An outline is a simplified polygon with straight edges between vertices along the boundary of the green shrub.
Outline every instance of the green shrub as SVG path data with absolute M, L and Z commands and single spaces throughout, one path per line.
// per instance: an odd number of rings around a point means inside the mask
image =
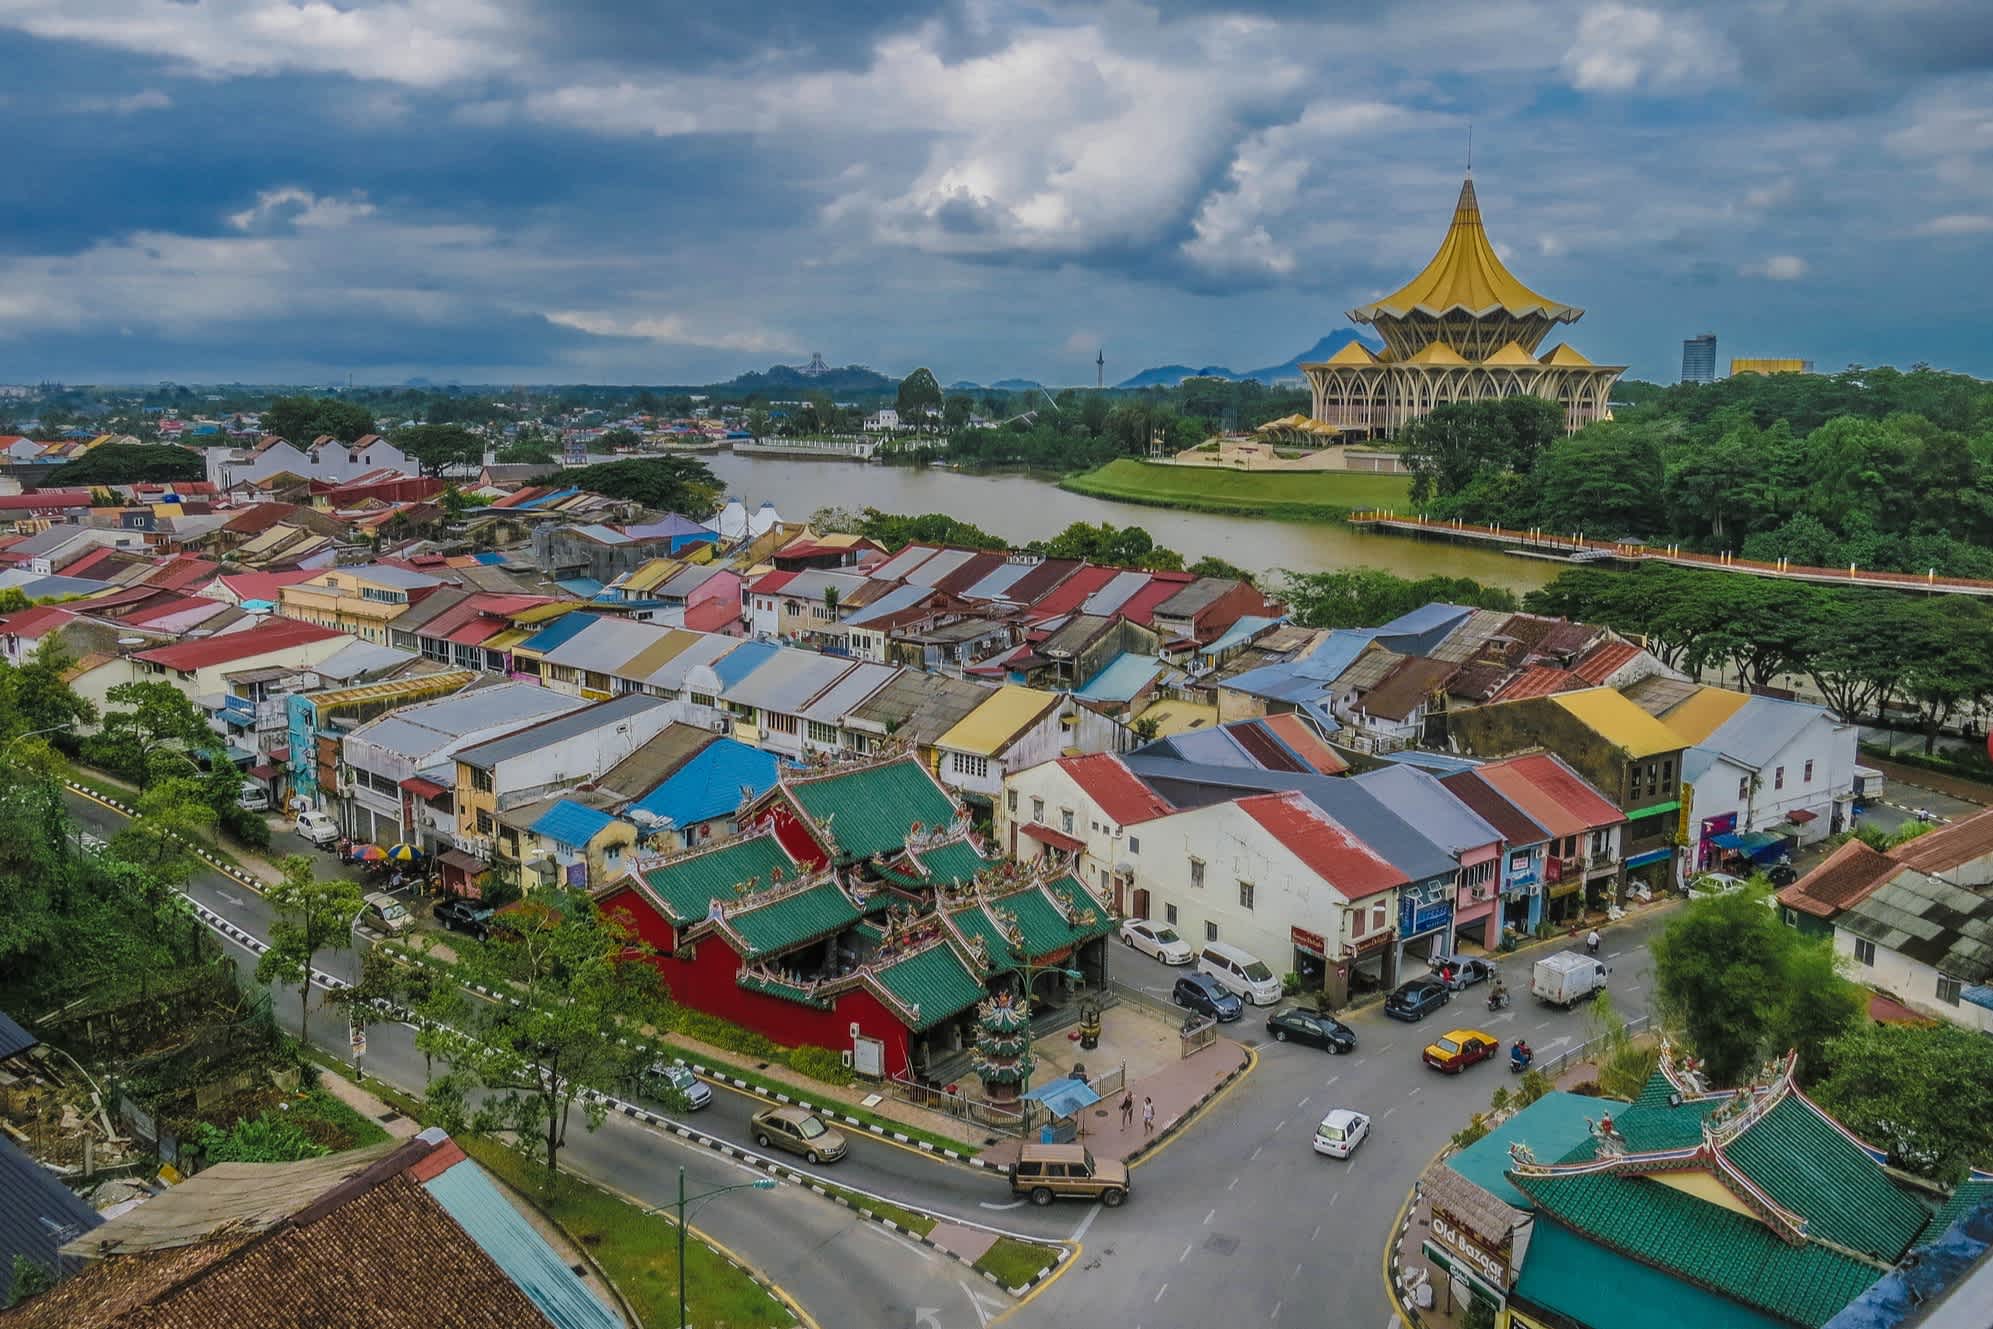
M 844 1064 L 842 1054 L 827 1048 L 812 1046 L 800 1046 L 787 1053 L 787 1061 L 791 1069 L 830 1085 L 841 1086 L 852 1084 L 856 1078 L 852 1070 Z
M 267 820 L 263 814 L 243 809 L 232 804 L 222 810 L 220 820 L 223 829 L 236 840 L 249 849 L 259 851 L 268 849 L 271 843 L 271 834 Z
M 194 1137 L 208 1163 L 233 1162 L 286 1162 L 321 1156 L 329 1151 L 313 1141 L 296 1123 L 267 1110 L 255 1118 L 243 1118 L 225 1132 L 206 1122 L 196 1126 Z
M 759 1058 L 778 1058 L 781 1054 L 781 1047 L 762 1035 L 707 1013 L 673 1004 L 668 1007 L 666 1023 L 672 1031 L 697 1039 L 721 1050 Z
M 1452 1136 L 1453 1144 L 1459 1148 L 1465 1148 L 1486 1137 L 1489 1132 L 1485 1114 L 1477 1112 L 1473 1115 L 1468 1124 Z

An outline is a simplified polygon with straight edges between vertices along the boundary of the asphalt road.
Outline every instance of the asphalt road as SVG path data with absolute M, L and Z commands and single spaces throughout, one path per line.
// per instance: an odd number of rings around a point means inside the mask
M 1488 1013 L 1484 987 L 1470 988 L 1420 1025 L 1387 1020 L 1375 1005 L 1351 1018 L 1359 1049 L 1343 1057 L 1265 1039 L 1262 1008 L 1225 1032 L 1260 1046 L 1258 1068 L 1215 1102 L 1192 1128 L 1137 1165 L 1129 1203 L 1118 1210 L 1064 1203 L 1043 1210 L 1015 1202 L 996 1178 L 853 1132 L 850 1158 L 815 1172 L 838 1185 L 1013 1232 L 1083 1241 L 1081 1261 L 1017 1309 L 957 1263 L 851 1215 L 800 1187 L 725 1196 L 697 1216 L 697 1223 L 786 1287 L 825 1327 L 906 1325 L 911 1329 L 979 1329 L 1007 1309 L 1015 1326 L 1099 1324 L 1155 1329 L 1290 1323 L 1377 1326 L 1392 1322 L 1379 1267 L 1387 1231 L 1413 1181 L 1468 1116 L 1513 1079 L 1502 1059 L 1443 1076 L 1418 1060 L 1424 1043 L 1454 1027 L 1484 1029 L 1507 1043 L 1522 1033 L 1546 1059 L 1584 1041 L 1591 1033 L 1589 1010 L 1558 1011 L 1528 997 L 1528 965 L 1555 945 L 1502 962 L 1515 1001 L 1506 1012 Z M 570 1134 L 567 1165 L 651 1203 L 669 1199 L 681 1165 L 694 1189 L 746 1180 L 747 1166 L 616 1115 L 597 1132 Z M 1651 913 L 1604 930 L 1614 1004 L 1627 1017 L 1645 1013 L 1651 972 L 1645 944 L 1666 915 Z M 408 1027 L 377 1024 L 369 1032 L 365 1072 L 417 1091 L 427 1076 Z M 193 897 L 254 935 L 267 935 L 270 912 L 257 894 L 205 871 L 188 888 Z M 1372 1135 L 1347 1163 L 1314 1155 L 1309 1142 L 1316 1121 L 1334 1107 L 1352 1107 L 1373 1117 Z M 711 1107 L 687 1117 L 688 1127 L 751 1148 L 745 1123 L 760 1101 L 721 1086 Z M 1166 992 L 1172 972 L 1130 952 L 1116 952 L 1120 978 Z M 71 807 L 84 827 L 106 837 L 118 827 L 117 814 L 76 798 Z M 350 1051 L 336 1015 L 314 1016 L 313 1039 L 344 1059 Z M 350 950 L 321 956 L 321 969 L 350 981 L 358 955 Z M 278 1018 L 296 1030 L 296 993 L 275 993 Z
M 1007 1322 L 1021 1327 L 1108 1324 L 1146 1329 L 1304 1325 L 1373 1329 L 1393 1323 L 1379 1266 L 1389 1228 L 1414 1180 L 1473 1111 L 1485 1108 L 1496 1087 L 1515 1083 L 1504 1056 L 1450 1076 L 1434 1072 L 1418 1059 L 1424 1044 L 1453 1027 L 1483 1029 L 1509 1043 L 1520 1033 L 1547 1059 L 1589 1038 L 1589 1010 L 1559 1011 L 1527 996 L 1529 964 L 1554 946 L 1501 962 L 1514 1000 L 1505 1012 L 1487 1012 L 1484 987 L 1469 988 L 1419 1025 L 1388 1020 L 1375 1005 L 1348 1020 L 1360 1040 L 1356 1052 L 1342 1056 L 1265 1039 L 1263 1008 L 1227 1030 L 1234 1037 L 1259 1040 L 1259 1065 L 1186 1134 L 1137 1165 L 1127 1206 L 1101 1213 L 1085 1234 L 1082 1260 Z M 1666 915 L 1650 913 L 1602 931 L 1614 1005 L 1627 1018 L 1645 1013 L 1652 968 L 1644 945 Z M 1346 1163 L 1313 1154 L 1310 1137 L 1319 1119 L 1336 1106 L 1356 1109 L 1373 1117 L 1372 1135 Z M 1151 963 L 1117 955 L 1122 975 L 1147 987 L 1161 981 L 1136 966 Z

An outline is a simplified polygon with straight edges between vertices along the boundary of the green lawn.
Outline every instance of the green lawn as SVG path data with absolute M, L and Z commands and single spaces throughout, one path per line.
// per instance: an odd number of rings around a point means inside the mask
M 1236 471 L 1158 464 L 1124 458 L 1060 482 L 1063 488 L 1095 497 L 1186 510 L 1241 513 L 1281 519 L 1320 520 L 1340 518 L 1353 511 L 1377 508 L 1407 509 L 1409 476 L 1352 472 L 1281 473 Z
M 551 1199 L 519 1153 L 490 1138 L 466 1136 L 453 1137 L 476 1162 L 531 1198 L 560 1225 L 572 1241 L 588 1250 L 636 1312 L 640 1325 L 667 1326 L 677 1324 L 676 1228 L 667 1218 L 644 1210 L 569 1174 L 558 1176 Z M 695 1325 L 724 1325 L 731 1329 L 783 1329 L 796 1323 L 788 1308 L 693 1236 L 688 1237 L 686 1266 L 688 1318 Z M 774 1196 L 742 1196 L 741 1203 L 781 1202 Z
M 1060 1254 L 1058 1248 L 1001 1236 L 992 1247 L 973 1264 L 975 1269 L 993 1274 L 1005 1289 L 1024 1286 L 1042 1270 L 1056 1264 Z

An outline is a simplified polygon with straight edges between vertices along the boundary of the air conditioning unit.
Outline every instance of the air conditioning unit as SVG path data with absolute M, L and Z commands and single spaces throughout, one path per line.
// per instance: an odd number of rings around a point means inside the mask
M 424 813 L 419 819 L 422 826 L 430 828 L 435 828 L 438 823 L 434 815 Z
M 854 1061 L 852 1050 L 842 1050 L 841 1059 L 844 1068 L 848 1070 L 853 1068 Z

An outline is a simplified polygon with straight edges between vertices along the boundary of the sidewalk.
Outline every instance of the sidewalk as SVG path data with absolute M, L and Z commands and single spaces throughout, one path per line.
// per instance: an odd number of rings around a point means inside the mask
M 1131 1094 L 1136 1108 L 1128 1125 L 1122 1125 L 1121 1094 L 1105 1100 L 1082 1112 L 1079 1141 L 1097 1154 L 1126 1161 L 1171 1134 L 1194 1109 L 1250 1062 L 1246 1047 L 1228 1038 L 1220 1038 L 1210 1046 L 1157 1071 L 1133 1078 L 1127 1092 Z M 1016 1161 L 1022 1142 L 1008 1139 L 982 1152 L 978 1157 L 987 1163 L 1010 1165 Z M 1152 1099 L 1156 1112 L 1152 1130 L 1143 1124 L 1143 1100 Z
M 404 1115 L 383 1100 L 338 1073 L 321 1068 L 319 1082 L 321 1088 L 388 1132 L 395 1139 L 410 1139 L 422 1129 L 420 1123 Z

